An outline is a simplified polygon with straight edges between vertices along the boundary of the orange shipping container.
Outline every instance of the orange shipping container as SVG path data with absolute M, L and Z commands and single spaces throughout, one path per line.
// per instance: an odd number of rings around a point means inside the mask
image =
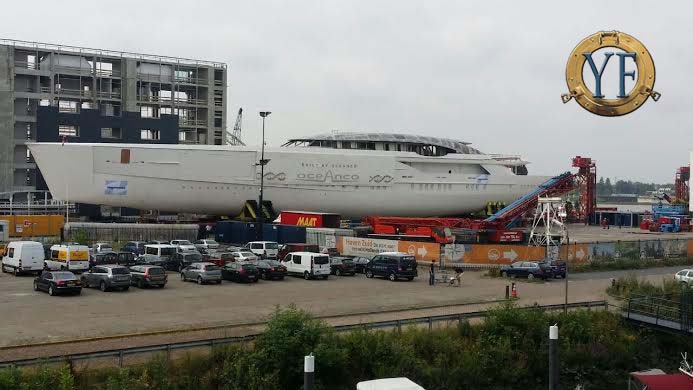
M 59 236 L 60 232 L 64 225 L 64 216 L 60 215 L 16 215 L 12 216 L 0 216 L 0 220 L 8 221 L 9 225 L 9 233 L 10 237 L 22 237 L 45 236 Z

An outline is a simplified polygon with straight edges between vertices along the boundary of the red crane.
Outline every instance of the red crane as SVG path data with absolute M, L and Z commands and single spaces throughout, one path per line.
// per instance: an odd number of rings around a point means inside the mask
M 677 169 L 675 181 L 675 198 L 678 202 L 687 203 L 689 199 L 689 192 L 690 166 L 685 166 Z
M 578 172 L 574 176 L 574 180 L 575 186 L 579 192 L 579 201 L 575 208 L 576 215 L 576 219 L 581 222 L 588 223 L 590 216 L 594 213 L 596 206 L 596 188 L 597 178 L 595 161 L 587 157 L 577 156 L 572 159 L 572 166 L 578 168 Z

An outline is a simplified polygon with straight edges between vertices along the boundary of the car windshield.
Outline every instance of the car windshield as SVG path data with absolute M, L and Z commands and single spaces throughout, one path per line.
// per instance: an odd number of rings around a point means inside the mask
M 255 257 L 255 255 L 251 252 L 240 252 L 240 255 L 243 257 Z
M 218 243 L 216 241 L 212 240 L 208 240 L 206 241 L 207 245 L 218 245 Z
M 179 245 L 191 245 L 191 242 L 186 240 L 178 240 L 177 243 Z
M 151 275 L 158 275 L 165 274 L 165 270 L 162 268 L 157 267 L 153 267 L 148 269 L 148 273 Z
M 161 255 L 164 256 L 171 256 L 176 253 L 175 248 L 161 248 Z
M 331 262 L 333 264 L 338 264 L 336 265 L 342 264 L 342 260 L 340 259 L 332 259 Z
M 213 271 L 221 269 L 218 266 L 214 265 L 205 265 L 205 271 Z
M 223 253 L 219 255 L 220 259 L 225 260 L 233 260 L 233 255 L 230 253 Z
M 324 264 L 329 264 L 329 257 L 327 256 L 315 256 L 314 259 L 314 263 L 317 264 L 321 265 Z
M 55 280 L 72 280 L 76 279 L 75 275 L 73 273 L 69 272 L 53 272 L 52 274 Z
M 202 260 L 202 256 L 198 254 L 194 253 L 190 253 L 192 254 L 188 254 L 184 255 L 184 256 L 185 261 L 196 262 L 200 262 L 198 261 Z
M 266 249 L 278 249 L 278 244 L 276 243 L 266 243 L 265 245 Z
M 343 262 L 345 264 L 353 264 L 353 260 L 351 259 L 344 259 Z
M 268 266 L 275 267 L 280 265 L 282 264 L 278 261 L 274 260 L 268 260 L 263 263 L 267 264 Z
M 117 275 L 129 274 L 130 273 L 128 269 L 126 268 L 112 268 L 112 274 Z
M 403 266 L 412 266 L 416 264 L 416 260 L 414 256 L 408 256 L 406 257 L 402 257 L 400 260 L 400 264 Z
M 243 264 L 242 267 L 245 270 L 249 270 L 251 271 L 256 269 L 255 265 L 251 264 Z

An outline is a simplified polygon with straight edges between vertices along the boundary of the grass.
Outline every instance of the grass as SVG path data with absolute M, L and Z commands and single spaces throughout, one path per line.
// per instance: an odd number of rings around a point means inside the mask
M 625 276 L 618 278 L 613 285 L 607 288 L 607 293 L 612 296 L 625 299 L 638 296 L 649 296 L 664 297 L 676 301 L 680 300 L 682 289 L 681 285 L 671 277 L 663 277 L 661 283 L 654 283 L 643 278 L 638 278 L 636 275 L 630 274 Z

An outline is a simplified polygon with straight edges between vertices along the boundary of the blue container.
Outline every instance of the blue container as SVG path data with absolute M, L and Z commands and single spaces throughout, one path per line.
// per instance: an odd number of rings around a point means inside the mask
M 264 224 L 263 227 L 263 235 L 262 240 L 265 241 L 272 241 L 279 242 L 279 230 L 278 225 L 270 224 Z
M 283 244 L 288 243 L 306 243 L 306 228 L 301 226 L 287 225 L 277 225 L 279 229 L 279 240 L 278 242 Z

